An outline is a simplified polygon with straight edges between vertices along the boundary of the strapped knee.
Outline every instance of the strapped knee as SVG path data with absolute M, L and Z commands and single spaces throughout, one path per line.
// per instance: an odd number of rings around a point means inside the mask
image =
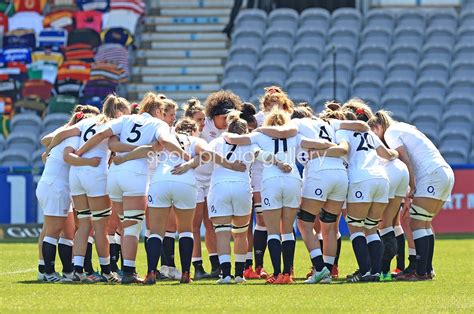
M 424 221 L 432 221 L 434 215 L 428 212 L 428 211 L 421 207 L 416 205 L 411 205 L 410 212 L 409 210 L 410 216 L 413 219 Z
M 306 222 L 314 223 L 315 219 L 316 219 L 316 215 L 314 215 L 300 208 L 297 214 L 298 219 L 303 221 Z
M 236 234 L 240 233 L 244 233 L 247 232 L 249 225 L 250 224 L 245 224 L 247 225 L 239 226 L 232 225 L 232 233 Z
M 141 230 L 141 223 L 137 223 L 127 227 L 124 227 L 124 236 L 134 236 L 138 239 L 139 239 Z
M 213 224 L 215 232 L 217 233 L 220 232 L 229 232 L 233 229 L 232 228 L 231 224 Z
M 92 219 L 93 221 L 97 221 L 103 218 L 106 218 L 110 216 L 111 214 L 111 208 L 108 208 L 103 210 L 97 211 L 93 211 L 92 214 Z
M 262 214 L 263 212 L 261 203 L 255 203 L 254 206 L 256 214 Z
M 347 214 L 346 219 L 347 224 L 348 224 L 355 227 L 364 227 L 364 219 L 360 219 L 353 217 Z
M 134 236 L 138 239 L 140 235 L 141 229 L 141 224 L 144 218 L 145 214 L 146 213 L 142 210 L 126 210 L 125 209 L 124 214 L 123 222 L 129 222 L 127 221 L 136 222 L 136 223 L 128 227 L 124 227 L 124 236 Z
M 378 226 L 379 220 L 374 219 L 367 217 L 366 217 L 364 221 L 364 227 L 369 230 L 374 228 Z
M 76 210 L 77 214 L 77 217 L 78 219 L 91 218 L 92 215 L 90 210 L 88 209 L 84 209 L 86 210 Z
M 321 208 L 320 214 L 320 218 L 319 218 L 321 222 L 326 223 L 333 223 L 337 222 L 338 217 L 339 216 L 326 211 L 324 208 Z

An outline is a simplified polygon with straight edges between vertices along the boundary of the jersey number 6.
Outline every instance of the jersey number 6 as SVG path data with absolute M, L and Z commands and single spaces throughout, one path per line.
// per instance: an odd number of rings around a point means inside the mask
M 83 139 L 85 141 L 83 142 L 87 142 L 90 137 L 96 134 L 96 130 L 94 128 L 96 124 L 94 124 L 90 126 L 84 133 Z M 88 134 L 91 134 L 89 137 Z

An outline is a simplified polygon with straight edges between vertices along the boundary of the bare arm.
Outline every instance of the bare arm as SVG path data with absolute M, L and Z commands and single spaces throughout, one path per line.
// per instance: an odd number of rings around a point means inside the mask
M 235 145 L 250 145 L 251 143 L 251 139 L 249 135 L 239 135 L 232 133 L 225 132 L 223 135 L 224 139 L 230 144 Z
M 285 125 L 285 126 L 263 127 L 261 127 L 255 130 L 273 138 L 288 138 L 293 137 L 297 135 L 298 131 L 296 127 L 291 125 Z
M 317 139 L 313 140 L 306 139 L 302 139 L 301 142 L 301 147 L 305 149 L 315 149 L 319 150 L 323 149 L 327 149 L 331 147 L 336 146 L 337 145 L 333 143 L 326 140 Z
M 371 129 L 370 128 L 366 122 L 362 121 L 349 121 L 345 120 L 347 121 L 340 121 L 340 129 L 354 131 L 363 132 L 367 132 Z
M 108 144 L 108 148 L 113 152 L 129 152 L 135 149 L 137 146 L 124 143 L 121 143 L 118 137 L 117 136 L 113 136 L 109 138 Z
M 191 156 L 187 153 L 178 145 L 177 145 L 169 135 L 161 134 L 159 138 L 158 142 L 162 147 L 170 152 L 172 152 L 178 154 L 183 160 L 188 161 L 191 159 Z M 158 150 L 158 145 L 153 145 L 154 148 L 155 146 Z
M 260 150 L 255 153 L 256 159 L 257 159 L 265 163 L 269 163 L 274 165 L 276 166 L 285 173 L 288 173 L 292 171 L 292 169 L 291 165 L 285 162 L 278 160 L 274 154 Z
M 311 160 L 312 159 L 322 157 L 341 157 L 347 155 L 347 154 L 349 150 L 349 146 L 347 142 L 344 141 L 342 142 L 336 146 L 331 147 L 325 150 L 312 150 L 309 152 Z
M 118 165 L 130 160 L 139 159 L 148 157 L 150 153 L 154 151 L 152 145 L 144 145 L 137 147 L 133 150 L 129 152 L 124 155 L 119 156 L 115 156 L 113 159 L 114 164 Z
M 397 158 L 398 158 L 398 152 L 395 150 L 389 149 L 384 146 L 386 145 L 380 145 L 376 150 L 379 157 L 389 160 L 393 160 Z
M 81 156 L 97 145 L 104 140 L 114 135 L 112 129 L 108 128 L 101 131 L 99 132 L 94 135 L 77 150 L 76 153 L 79 156 Z
M 43 146 L 47 148 L 50 144 L 54 136 L 54 132 L 52 132 L 46 135 L 41 139 L 41 143 Z
M 415 178 L 413 167 L 408 156 L 408 154 L 404 146 L 400 146 L 395 150 L 397 151 L 399 156 L 398 156 L 401 161 L 406 165 L 409 172 L 409 184 L 410 188 L 409 197 L 413 197 L 414 192 L 416 187 L 416 183 Z
M 71 147 L 66 147 L 64 150 L 63 154 L 63 158 L 65 162 L 73 166 L 88 166 L 97 167 L 100 163 L 101 159 L 100 157 L 86 158 L 80 157 L 76 154 L 74 153 L 74 149 Z
M 77 127 L 73 126 L 64 129 L 54 135 L 54 136 L 49 143 L 49 144 L 46 150 L 46 153 L 49 153 L 51 150 L 53 148 L 59 144 L 64 140 L 71 137 L 76 136 L 80 136 L 80 131 Z M 52 134 L 48 134 L 48 136 Z

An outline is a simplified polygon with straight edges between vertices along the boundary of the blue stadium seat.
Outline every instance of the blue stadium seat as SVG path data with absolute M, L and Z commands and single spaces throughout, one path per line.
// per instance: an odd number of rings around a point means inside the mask
M 338 27 L 334 27 L 336 28 L 331 28 L 331 29 L 329 33 L 329 43 L 334 45 L 343 46 L 356 47 L 358 46 L 359 38 L 359 32 L 352 28 Z
M 224 69 L 224 70 L 226 74 L 226 78 L 238 79 L 251 82 L 255 76 L 254 71 L 254 67 L 246 63 L 232 61 L 228 61 L 226 65 Z
M 348 84 L 352 77 L 352 64 L 348 63 L 341 62 L 337 62 L 335 66 L 336 74 L 336 78 L 337 80 Z M 320 72 L 320 76 L 328 78 L 332 80 L 334 76 L 334 65 L 332 61 L 333 60 L 328 59 L 321 65 Z
M 253 84 L 252 88 L 254 96 L 255 95 L 263 95 L 264 93 L 264 88 L 274 85 L 280 86 L 284 86 L 286 81 L 268 77 L 260 77 L 262 78 L 257 78 Z
M 452 58 L 451 46 L 443 43 L 428 43 L 423 47 L 422 51 L 423 59 L 426 60 L 439 60 L 443 62 L 450 62 Z
M 291 55 L 290 47 L 278 45 L 274 45 L 270 44 L 271 45 L 265 45 L 262 49 L 260 57 L 260 60 L 271 60 L 275 62 L 281 63 L 288 64 L 290 60 L 290 53 Z
M 474 83 L 471 76 L 467 77 L 452 77 L 449 82 L 448 85 L 448 89 L 451 93 L 466 94 L 471 94 L 474 89 Z
M 0 153 L 0 165 L 6 167 L 14 166 L 21 167 L 26 167 L 30 165 L 30 153 L 20 149 L 8 149 Z
M 385 81 L 384 88 L 384 93 L 387 95 L 396 95 L 409 97 L 411 98 L 413 94 L 414 89 L 413 82 L 410 80 L 399 78 L 394 77 L 390 77 Z
M 425 38 L 425 43 L 439 43 L 448 44 L 451 46 L 455 44 L 456 37 L 456 33 L 455 29 L 450 29 L 442 27 L 431 27 L 426 31 Z
M 333 94 L 334 86 L 334 82 L 332 77 L 326 77 L 322 75 L 317 84 L 317 88 L 316 97 L 321 96 L 330 97 L 325 100 L 334 100 Z M 348 93 L 349 87 L 348 82 L 338 80 L 336 83 L 336 100 L 340 102 L 345 102 L 348 98 Z
M 397 27 L 394 32 L 393 36 L 393 40 L 394 44 L 409 45 L 420 47 L 423 43 L 424 39 L 424 35 L 423 31 L 417 28 L 409 27 L 402 25 L 401 27 Z
M 287 65 L 283 63 L 279 62 L 276 62 L 270 59 L 264 59 L 258 64 L 257 69 L 257 77 L 261 78 L 264 77 L 270 77 L 274 79 L 281 80 L 285 81 L 287 77 Z
M 358 78 L 369 77 L 374 79 L 383 82 L 385 78 L 385 64 L 381 62 L 367 61 L 361 60 L 356 64 L 355 71 L 356 75 L 353 77 L 360 77 Z
M 336 63 L 353 64 L 355 60 L 357 51 L 356 47 L 346 46 L 336 46 L 330 47 L 329 45 L 326 49 L 326 59 L 324 60 L 331 60 L 331 62 L 333 62 L 334 56 L 334 51 L 336 54 Z
M 428 21 L 429 27 L 443 27 L 447 29 L 455 29 L 457 28 L 458 20 L 458 15 L 455 9 L 442 9 L 444 10 L 435 11 L 429 16 Z
M 379 45 L 375 45 L 371 44 L 367 45 L 365 44 L 360 47 L 359 51 L 358 60 L 361 61 L 369 61 L 380 62 L 385 64 L 387 61 L 389 57 L 389 49 L 390 48 Z
M 55 130 L 59 127 L 63 125 L 69 120 L 69 116 L 68 114 L 58 113 L 52 113 L 47 115 L 46 115 L 44 119 L 43 120 L 43 132 L 51 132 Z
M 11 131 L 14 132 L 18 131 L 23 132 L 31 133 L 36 135 L 41 133 L 42 129 L 42 122 L 41 118 L 37 115 L 33 113 L 22 113 L 14 115 L 11 121 Z
M 440 143 L 439 142 L 440 119 L 440 115 L 435 112 L 413 112 L 410 118 L 411 122 L 415 126 L 436 144 Z
M 33 133 L 17 131 L 10 134 L 7 139 L 7 145 L 8 149 L 22 150 L 31 154 L 35 150 L 37 146 L 38 138 L 38 133 Z
M 469 112 L 474 115 L 474 96 L 471 94 L 467 94 L 449 93 L 446 98 L 446 106 L 447 110 L 452 111 Z
M 458 29 L 457 36 L 457 42 L 460 43 L 472 43 L 472 39 L 474 38 L 474 23 L 463 26 L 462 26 Z
M 254 9 L 249 9 L 247 10 L 242 10 L 238 15 L 235 21 L 236 28 L 244 27 L 247 28 L 261 29 L 265 30 L 267 23 L 267 15 L 264 10 Z
M 446 161 L 450 164 L 463 164 L 467 163 L 468 159 L 468 153 L 466 148 L 458 147 L 454 147 L 452 146 L 448 143 L 447 143 L 440 147 L 440 151 Z
M 330 19 L 331 19 L 329 11 L 319 8 L 308 8 L 301 13 L 300 20 L 300 27 L 312 27 L 326 31 L 328 30 L 330 23 Z
M 289 77 L 292 78 L 299 78 L 312 79 L 315 83 L 318 77 L 318 70 L 319 70 L 317 62 L 310 62 L 303 60 L 294 60 L 290 65 L 289 70 L 290 74 Z
M 341 26 L 353 29 L 357 31 L 360 31 L 362 24 L 362 17 L 360 11 L 356 9 L 352 8 L 337 8 L 332 14 L 332 26 Z
M 371 27 L 366 27 L 363 32 L 362 35 L 361 42 L 365 44 L 369 44 L 382 45 L 388 47 L 391 45 L 392 39 L 392 31 L 385 28 L 377 27 L 378 26 L 373 26 Z
M 263 43 L 263 30 L 254 29 L 248 28 L 240 28 L 242 29 L 237 29 L 233 32 L 232 39 L 232 44 L 234 47 L 239 46 L 248 46 L 261 47 Z
M 416 79 L 417 73 L 417 63 L 415 63 L 411 61 L 406 61 L 398 59 L 399 60 L 394 60 L 389 63 L 387 67 L 387 73 L 388 77 L 394 77 L 402 79 L 407 79 L 413 82 L 414 83 Z
M 464 10 L 462 10 L 459 18 L 460 20 L 460 26 L 466 26 L 473 25 L 474 21 L 474 7 L 470 8 L 472 9 Z
M 402 25 L 405 27 L 411 27 L 416 28 L 421 30 L 425 28 L 425 16 L 423 12 L 416 10 L 400 10 L 398 16 L 397 24 L 398 26 Z
M 364 100 L 370 98 L 374 104 L 378 104 L 380 101 L 381 94 L 383 90 L 383 86 L 380 80 L 376 80 L 370 77 L 358 77 L 352 82 L 351 97 L 358 97 L 364 99 Z
M 427 59 L 422 61 L 418 69 L 418 77 L 420 78 L 437 77 L 442 79 L 447 82 L 449 74 L 449 63 L 447 62 L 443 62 L 439 60 L 435 60 Z
M 466 155 L 470 149 L 471 141 L 471 134 L 470 130 L 463 130 L 457 129 L 443 128 L 440 133 L 439 139 L 442 146 L 446 146 L 443 144 L 448 144 L 452 146 L 459 147 L 463 147 Z
M 401 60 L 410 62 L 419 63 L 418 62 L 420 58 L 420 47 L 416 45 L 400 44 L 396 44 L 392 46 L 391 53 L 391 60 Z
M 465 60 L 461 60 L 457 59 L 459 60 L 454 61 L 451 66 L 451 77 L 469 77 L 473 78 L 474 76 L 474 60 L 468 60 L 470 59 Z M 474 50 L 473 53 L 474 55 Z
M 473 54 L 474 48 L 474 42 L 470 43 L 467 43 L 463 42 L 465 43 L 460 43 L 455 46 L 454 51 L 454 59 L 457 60 L 474 60 L 474 52 Z
M 321 62 L 323 54 L 324 54 L 322 50 L 323 48 L 324 47 L 320 47 L 314 46 L 308 43 L 300 43 L 295 46 L 293 52 L 293 60 L 298 60 L 310 62 L 314 62 L 318 63 Z
M 43 162 L 42 161 L 42 155 L 45 150 L 45 148 L 43 147 L 41 148 L 40 148 L 34 152 L 33 153 L 31 159 L 31 166 L 36 167 L 40 167 L 44 166 Z
M 273 26 L 277 26 L 291 30 L 295 31 L 298 26 L 299 16 L 296 10 L 285 8 L 279 8 L 281 9 L 276 9 L 272 11 L 269 15 L 268 19 L 269 23 L 269 27 Z
M 442 116 L 443 126 L 444 128 L 455 129 L 464 131 L 471 132 L 473 127 L 473 115 L 469 112 L 446 111 Z
M 296 38 L 297 43 L 302 43 L 310 45 L 319 46 L 324 47 L 326 42 L 326 35 L 327 31 L 317 28 L 310 26 L 304 26 L 306 27 L 302 27 L 297 31 Z
M 423 112 L 430 111 L 437 112 L 440 116 L 443 110 L 444 100 L 443 96 L 428 94 L 430 93 L 424 93 L 422 94 L 418 93 L 415 97 L 413 101 L 414 104 L 413 109 L 414 112 L 419 112 L 419 111 Z
M 381 100 L 382 108 L 392 113 L 392 117 L 397 121 L 408 122 L 411 109 L 410 105 L 411 103 L 411 98 L 405 95 L 389 94 L 385 93 Z
M 257 47 L 251 46 L 232 46 L 229 52 L 229 61 L 240 62 L 255 66 L 258 61 L 259 57 L 259 50 Z
M 301 101 L 309 102 L 313 99 L 315 88 L 315 83 L 314 79 L 310 79 L 294 77 L 287 81 L 286 89 L 290 98 L 297 102 L 303 102 Z
M 289 47 L 293 46 L 294 38 L 294 30 L 287 29 L 280 26 L 273 26 L 269 28 L 268 28 L 266 32 L 264 37 L 265 39 L 265 44 L 273 44 L 278 45 L 289 46 Z
M 438 77 L 429 77 L 425 78 L 421 78 L 417 81 L 416 88 L 417 92 L 420 94 L 428 94 L 436 96 L 444 97 L 446 93 L 446 90 L 447 86 L 446 81 Z
M 383 28 L 390 30 L 394 29 L 395 25 L 395 18 L 392 12 L 387 10 L 381 9 L 372 9 L 374 10 L 369 10 L 366 16 L 365 17 L 365 21 L 366 27 L 373 26 Z

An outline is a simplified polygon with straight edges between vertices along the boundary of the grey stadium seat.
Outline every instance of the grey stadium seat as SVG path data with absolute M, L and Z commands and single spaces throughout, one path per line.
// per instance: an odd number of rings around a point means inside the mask
M 259 54 L 259 50 L 257 47 L 251 46 L 232 46 L 229 52 L 229 61 L 237 62 L 246 63 L 250 65 L 254 65 L 258 62 Z
M 312 27 L 320 29 L 326 32 L 329 27 L 331 18 L 329 11 L 324 9 L 318 8 L 308 8 L 303 11 L 300 16 L 300 27 Z
M 226 90 L 230 90 L 236 94 L 243 100 L 245 101 L 249 99 L 251 94 L 251 82 L 239 79 L 240 78 L 226 78 L 221 82 L 222 89 Z
M 310 44 L 304 43 L 300 43 L 295 46 L 293 52 L 293 60 L 298 60 L 302 61 L 319 63 L 322 59 L 323 51 L 322 52 L 323 47 L 316 47 Z
M 420 30 L 425 28 L 425 17 L 424 13 L 421 12 L 416 10 L 401 10 L 398 15 L 397 24 L 398 25 L 402 25 L 406 27 L 411 27 L 420 29 Z
M 390 111 L 394 115 L 392 115 L 395 120 L 400 121 L 407 122 L 411 109 L 410 104 L 411 98 L 407 96 L 387 94 L 382 97 L 381 103 L 383 109 Z
M 281 8 L 272 11 L 269 15 L 268 20 L 269 21 L 268 25 L 269 27 L 273 26 L 277 26 L 288 29 L 292 30 L 296 30 L 298 26 L 299 15 L 296 10 L 285 8 Z
M 467 112 L 448 111 L 444 113 L 442 117 L 443 125 L 446 128 L 453 129 L 457 129 L 471 132 L 473 125 L 473 117 L 471 113 Z
M 1 166 L 10 167 L 12 166 L 25 167 L 30 165 L 30 153 L 20 149 L 8 149 L 0 153 L 0 164 Z
M 69 116 L 68 114 L 58 113 L 53 113 L 45 116 L 43 120 L 43 132 L 47 133 L 51 132 L 55 130 L 59 127 L 63 125 L 69 120 Z
M 303 78 L 293 77 L 287 81 L 286 85 L 286 89 L 291 99 L 295 99 L 299 102 L 303 100 L 309 103 L 313 98 L 315 90 L 315 81 L 312 79 L 307 79 Z
M 366 27 L 371 26 L 375 26 L 384 28 L 392 30 L 395 26 L 395 19 L 394 15 L 390 11 L 382 9 L 372 9 L 374 10 L 369 10 L 365 18 L 365 21 Z
M 436 112 L 440 115 L 442 113 L 443 109 L 444 98 L 441 96 L 437 95 L 433 95 L 429 93 L 425 94 L 417 94 L 414 99 L 413 101 L 414 105 L 414 112 L 419 111 L 423 112 L 428 111 Z
M 30 133 L 17 131 L 10 134 L 7 139 L 7 145 L 8 149 L 18 149 L 23 150 L 30 153 L 34 151 L 36 148 L 38 140 L 38 134 L 34 134 Z
M 474 24 L 468 24 L 470 25 L 462 26 L 458 29 L 457 36 L 457 42 L 460 43 L 464 43 L 462 42 L 468 43 L 472 43 L 472 39 L 474 38 Z
M 0 151 L 3 151 L 5 149 L 6 145 L 6 141 L 3 135 L 1 133 L 0 135 Z
M 463 130 L 445 128 L 441 130 L 440 135 L 440 142 L 443 147 L 443 143 L 447 143 L 452 146 L 463 147 L 466 149 L 466 154 L 469 149 L 471 144 L 471 132 L 468 130 Z
M 245 27 L 257 29 L 265 29 L 267 22 L 267 15 L 264 10 L 254 9 L 250 9 L 246 10 L 242 10 L 238 15 L 235 21 L 236 28 Z
M 452 65 L 451 66 L 451 77 L 471 77 L 471 79 L 474 75 L 474 60 L 461 60 L 457 59 L 459 60 L 454 61 Z M 474 50 L 473 53 L 474 55 Z
M 385 64 L 387 61 L 389 57 L 389 49 L 390 48 L 379 45 L 375 45 L 371 44 L 367 45 L 365 44 L 360 47 L 359 52 L 358 60 L 361 61 L 361 60 L 368 61 L 380 62 Z
M 305 26 L 307 27 L 301 27 L 298 31 L 296 35 L 296 42 L 298 43 L 302 43 L 310 45 L 319 46 L 323 47 L 324 45 L 325 47 L 326 39 L 326 35 L 327 31 L 313 27 L 309 26 Z
M 423 47 L 422 51 L 423 59 L 426 60 L 440 60 L 443 62 L 450 62 L 452 58 L 451 46 L 443 43 L 438 43 L 434 44 L 432 43 L 428 43 Z
M 281 80 L 286 80 L 287 76 L 287 66 L 284 64 L 276 62 L 274 62 L 270 59 L 264 59 L 258 64 L 257 69 L 257 77 L 270 77 L 274 79 Z
M 408 79 L 414 82 L 416 80 L 417 70 L 417 64 L 413 62 L 409 61 L 406 61 L 398 59 L 390 62 L 387 67 L 387 73 L 388 77 L 394 77 L 399 78 Z
M 391 29 L 389 30 L 385 28 L 381 28 L 376 26 L 371 26 L 373 27 L 366 27 L 362 33 L 361 42 L 365 44 L 371 44 L 382 45 L 388 47 L 391 45 L 392 41 L 392 31 Z
M 445 44 L 454 45 L 456 38 L 456 34 L 455 29 L 452 30 L 447 28 L 441 27 L 431 27 L 426 31 L 425 36 L 425 43 L 438 43 L 440 42 Z
M 457 60 L 473 60 L 474 62 L 474 43 L 460 43 L 455 46 L 454 51 L 454 59 Z
M 248 64 L 248 63 L 229 61 L 226 65 L 224 71 L 226 79 L 227 78 L 238 79 L 246 81 L 252 81 L 255 75 L 254 72 L 254 67 Z
M 21 132 L 27 132 L 35 134 L 40 134 L 42 129 L 42 120 L 38 115 L 34 114 L 25 113 L 23 114 L 15 114 L 11 121 L 11 128 L 12 132 L 20 131 Z
M 300 78 L 311 79 L 314 81 L 316 81 L 318 77 L 318 63 L 314 62 L 309 62 L 302 60 L 295 60 L 290 64 L 289 71 L 290 75 L 288 76 L 291 78 Z
M 352 76 L 352 64 L 348 63 L 341 62 L 337 62 L 335 66 L 336 74 L 336 79 L 343 82 L 347 83 L 351 80 Z M 320 72 L 320 77 L 324 77 L 328 78 L 332 80 L 334 76 L 334 65 L 332 61 L 333 60 L 328 59 L 321 65 Z
M 472 76 L 468 77 L 455 77 L 451 78 L 448 84 L 448 89 L 451 93 L 468 94 L 472 94 L 472 92 L 474 88 L 474 83 L 472 79 Z
M 474 8 L 469 9 L 471 10 L 462 10 L 459 18 L 460 20 L 460 26 L 473 25 L 474 21 Z
M 331 77 L 324 77 L 322 75 L 317 84 L 316 97 L 321 95 L 329 97 L 328 99 L 334 100 L 333 93 L 334 82 Z M 348 82 L 338 80 L 336 83 L 336 101 L 342 102 L 348 99 L 348 91 L 349 89 Z
M 44 166 L 43 162 L 42 161 L 42 154 L 45 150 L 43 146 L 42 148 L 41 148 L 37 150 L 32 154 L 31 161 L 31 165 L 34 167 L 40 167 Z
M 372 101 L 378 104 L 380 99 L 383 88 L 381 81 L 368 77 L 359 77 L 352 82 L 351 97 L 358 97 L 364 99 L 371 97 Z
M 346 46 L 336 46 L 330 47 L 330 46 L 326 48 L 326 61 L 330 59 L 332 63 L 333 62 L 334 56 L 334 50 L 335 48 L 336 58 L 336 63 L 352 64 L 354 63 L 357 51 L 356 47 Z
M 466 94 L 450 93 L 446 98 L 446 108 L 451 111 L 469 112 L 474 115 L 474 96 L 471 94 Z
M 474 164 L 474 147 L 471 151 L 469 159 L 469 162 L 472 164 Z
M 271 26 L 273 27 L 268 28 L 264 36 L 265 40 L 265 44 L 270 44 L 283 45 L 292 46 L 294 41 L 294 30 L 287 29 L 280 26 L 275 26 L 277 27 Z
M 237 46 L 248 46 L 261 47 L 263 43 L 263 30 L 262 30 L 247 28 L 236 29 L 235 31 L 232 35 L 232 44 L 234 47 Z
M 410 118 L 412 124 L 416 126 L 419 130 L 427 136 L 435 143 L 439 143 L 440 116 L 433 112 L 414 112 Z
M 334 100 L 333 98 L 332 92 L 327 94 L 322 94 L 324 93 L 317 92 L 315 97 L 313 98 L 312 103 L 312 107 L 319 113 L 324 110 L 324 106 L 326 102 Z
M 436 96 L 444 97 L 446 92 L 447 85 L 445 81 L 441 78 L 435 77 L 429 77 L 425 78 L 421 78 L 417 81 L 416 88 L 418 93 L 421 94 L 428 94 Z
M 360 11 L 356 9 L 352 8 L 337 8 L 332 14 L 332 26 L 342 26 L 346 27 L 351 28 L 358 31 L 361 29 L 362 23 L 362 17 Z
M 345 46 L 356 47 L 358 46 L 359 38 L 359 34 L 355 29 L 343 27 L 336 27 L 331 29 L 329 33 L 329 43 L 335 45 Z
M 403 26 L 401 27 L 397 27 L 394 32 L 393 35 L 393 40 L 394 44 L 412 45 L 414 46 L 421 47 L 422 44 L 424 39 L 424 35 L 422 30 L 415 28 Z
M 450 164 L 463 164 L 467 163 L 468 157 L 468 153 L 466 149 L 467 148 L 458 147 L 454 147 L 452 146 L 448 143 L 447 143 L 440 147 L 440 151 L 446 161 Z
M 286 64 L 288 64 L 290 60 L 290 52 L 291 54 L 290 48 L 286 46 L 276 45 L 265 45 L 262 49 L 260 57 L 260 60 L 271 60 L 275 62 Z
M 415 45 L 397 44 L 396 44 L 392 46 L 391 53 L 391 60 L 399 60 L 410 61 L 415 63 L 419 63 L 418 62 L 420 58 L 420 47 Z
M 398 95 L 403 96 L 412 97 L 414 88 L 413 84 L 411 80 L 397 78 L 395 77 L 390 77 L 385 81 L 384 88 L 384 93 L 387 95 L 391 94 L 392 95 Z
M 253 104 L 258 108 L 258 106 L 261 95 L 252 95 L 249 101 L 249 102 Z
M 357 74 L 354 76 L 360 78 L 365 77 L 369 77 L 379 81 L 383 82 L 385 77 L 385 64 L 381 62 L 367 61 L 362 60 L 357 63 L 355 69 L 355 73 Z
M 437 77 L 442 79 L 446 81 L 447 82 L 449 74 L 449 63 L 435 60 L 434 61 L 430 59 L 427 59 L 422 61 L 418 69 L 418 77 L 421 78 Z
M 429 17 L 428 20 L 429 27 L 443 27 L 449 29 L 456 29 L 458 22 L 458 15 L 455 9 L 443 9 L 438 11 L 438 10 L 433 12 Z
M 264 88 L 267 87 L 274 85 L 279 86 L 284 86 L 284 80 L 280 80 L 273 78 L 265 77 L 263 78 L 257 78 L 254 83 L 252 87 L 254 96 L 255 95 L 263 95 L 264 93 Z

